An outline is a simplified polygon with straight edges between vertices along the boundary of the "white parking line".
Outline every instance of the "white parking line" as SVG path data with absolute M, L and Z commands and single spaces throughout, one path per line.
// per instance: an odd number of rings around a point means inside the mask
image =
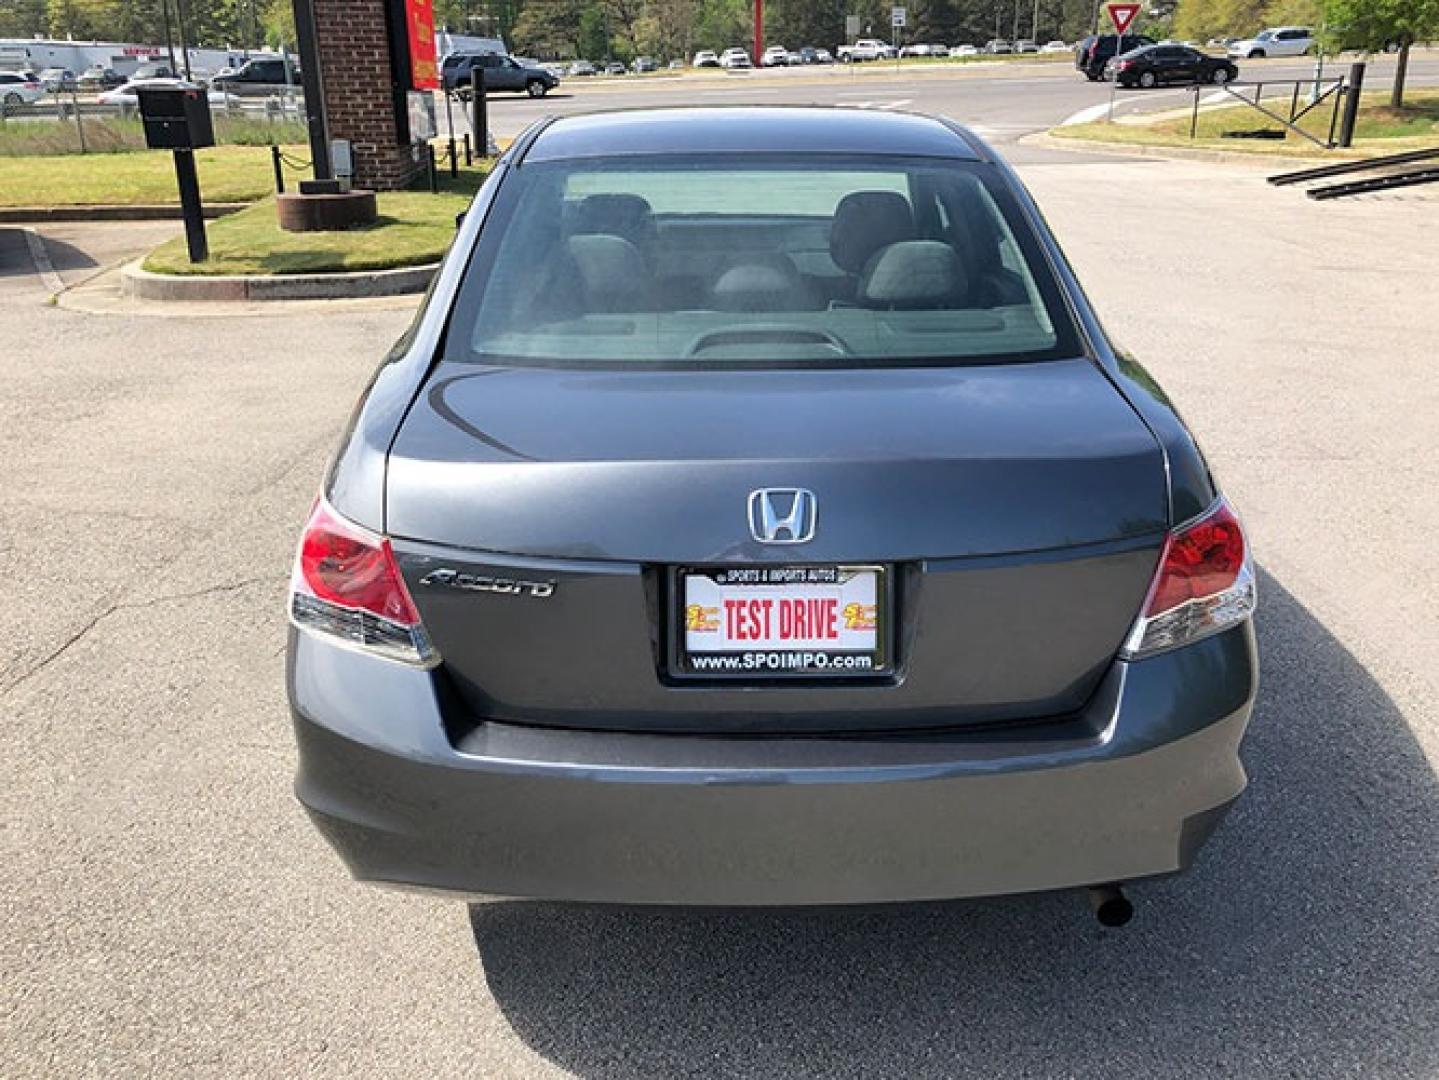
M 1081 110 L 1073 114 L 1061 122 L 1059 126 L 1069 126 L 1092 122 L 1106 115 L 1110 106 L 1107 101 Z
M 66 285 L 56 272 L 40 235 L 31 229 L 25 227 L 23 231 L 33 264 L 47 291 L 52 294 L 62 292 Z

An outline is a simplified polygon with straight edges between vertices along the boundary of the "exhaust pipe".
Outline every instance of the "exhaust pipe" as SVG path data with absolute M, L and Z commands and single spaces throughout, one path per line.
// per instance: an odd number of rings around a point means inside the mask
M 1134 912 L 1133 904 L 1127 898 L 1118 883 L 1091 887 L 1087 890 L 1090 907 L 1101 925 L 1112 928 L 1122 927 L 1130 921 Z

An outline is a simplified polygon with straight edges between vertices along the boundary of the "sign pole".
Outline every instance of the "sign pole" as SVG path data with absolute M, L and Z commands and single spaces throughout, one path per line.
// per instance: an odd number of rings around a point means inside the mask
M 201 197 L 192 149 L 174 149 L 173 154 L 186 236 L 190 263 L 204 262 L 208 256 L 208 245 L 204 222 Z
M 1117 61 L 1122 52 L 1122 48 L 1127 32 L 1134 23 L 1141 5 L 1131 0 L 1124 2 L 1113 2 L 1105 4 L 1105 10 L 1116 31 L 1115 51 L 1113 59 L 1117 66 L 1112 79 L 1107 118 L 1108 124 L 1114 121 L 1114 111 L 1118 82 L 1118 74 Z

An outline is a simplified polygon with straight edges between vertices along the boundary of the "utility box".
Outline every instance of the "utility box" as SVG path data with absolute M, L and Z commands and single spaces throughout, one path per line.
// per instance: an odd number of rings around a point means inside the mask
M 154 149 L 188 150 L 214 146 L 214 137 L 212 119 L 206 92 L 200 88 L 164 87 L 140 87 L 138 94 L 147 147 Z

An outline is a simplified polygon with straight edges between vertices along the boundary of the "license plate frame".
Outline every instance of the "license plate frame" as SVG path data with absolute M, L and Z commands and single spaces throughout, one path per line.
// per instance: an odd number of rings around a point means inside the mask
M 826 564 L 788 563 L 778 565 L 756 564 L 715 566 L 689 565 L 673 568 L 670 575 L 668 625 L 668 674 L 677 680 L 791 682 L 879 679 L 890 678 L 895 674 L 893 568 L 882 564 L 860 563 Z M 827 585 L 813 580 L 781 582 L 776 577 L 795 575 L 873 575 L 873 644 L 871 648 L 831 647 L 784 648 L 764 644 L 720 650 L 692 650 L 687 647 L 687 610 L 690 600 L 688 585 L 691 578 L 724 576 L 723 588 L 729 593 L 763 599 L 800 598 L 786 586 Z M 697 664 L 695 658 L 738 656 L 732 668 L 727 661 L 701 659 Z M 858 603 L 866 599 L 862 583 L 858 583 Z

